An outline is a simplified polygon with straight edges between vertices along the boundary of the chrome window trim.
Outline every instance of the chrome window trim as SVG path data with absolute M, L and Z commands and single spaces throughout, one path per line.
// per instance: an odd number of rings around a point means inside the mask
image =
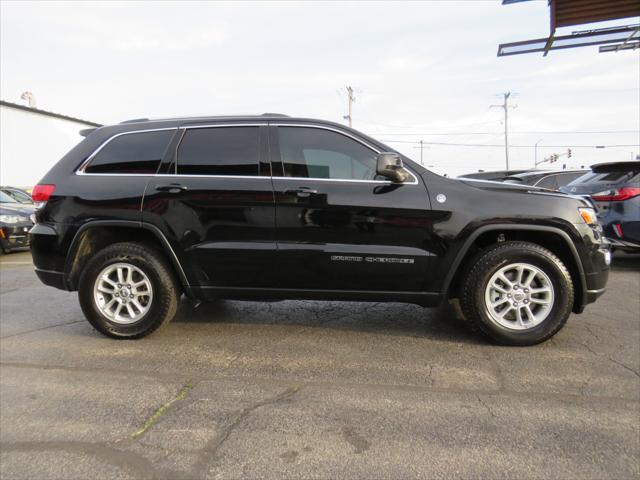
M 93 158 L 112 141 L 117 138 L 125 135 L 145 133 L 160 131 L 178 130 L 178 127 L 170 127 L 166 128 L 148 129 L 140 130 L 136 130 L 121 132 L 110 137 L 97 147 L 78 168 L 75 173 L 77 175 L 102 175 L 147 176 L 152 176 L 155 174 L 119 174 L 115 173 L 111 174 L 107 173 L 85 173 L 85 170 Z
M 350 138 L 355 141 L 368 148 L 377 154 L 382 153 L 377 148 L 362 140 L 346 132 L 339 129 L 323 125 L 310 123 L 297 123 L 279 122 L 275 121 L 270 123 L 270 125 L 288 127 L 300 127 L 315 128 L 334 132 Z M 309 177 L 272 177 L 279 179 L 311 180 L 318 181 L 326 181 L 349 182 L 384 184 L 411 185 L 416 185 L 419 183 L 415 174 L 409 167 L 405 166 L 405 168 L 413 178 L 414 182 L 403 182 L 399 183 L 385 180 L 369 180 L 347 179 L 332 179 Z
M 334 132 L 350 138 L 376 153 L 382 153 L 379 149 L 360 139 L 342 130 L 328 126 L 310 123 L 269 122 L 265 122 L 189 125 L 151 129 L 136 130 L 121 132 L 110 137 L 97 147 L 78 168 L 75 173 L 76 175 L 91 176 L 113 176 L 136 177 L 179 177 L 196 178 L 269 179 L 281 179 L 285 180 L 333 182 L 344 183 L 358 183 L 400 185 L 415 185 L 419 184 L 416 174 L 408 166 L 404 167 L 413 178 L 413 182 L 405 182 L 399 183 L 388 180 L 333 179 L 310 177 L 259 176 L 223 175 L 204 175 L 169 173 L 142 174 L 126 173 L 86 173 L 85 169 L 93 158 L 114 139 L 124 135 L 144 133 L 159 131 L 199 129 L 200 128 L 249 127 L 272 126 L 315 128 Z
M 231 123 L 217 124 L 195 125 L 192 126 L 188 125 L 179 127 L 179 129 L 184 131 L 175 149 L 175 163 L 174 167 L 175 173 L 171 174 L 157 174 L 157 176 L 170 176 L 193 177 L 234 178 L 250 178 L 254 177 L 265 178 L 270 178 L 270 176 L 248 176 L 226 175 L 208 175 L 186 174 L 178 174 L 177 171 L 179 162 L 178 151 L 186 133 L 186 131 L 191 129 L 210 128 L 241 127 L 255 127 L 268 126 L 268 122 L 256 122 L 252 123 Z M 258 172 L 260 168 L 260 160 L 259 158 Z M 260 143 L 259 145 L 258 144 L 260 150 Z

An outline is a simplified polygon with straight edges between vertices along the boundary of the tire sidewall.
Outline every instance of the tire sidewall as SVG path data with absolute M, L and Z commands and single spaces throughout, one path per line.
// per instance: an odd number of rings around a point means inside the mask
M 474 298 L 475 308 L 481 320 L 481 329 L 492 337 L 509 344 L 535 344 L 551 336 L 561 328 L 571 311 L 573 300 L 573 292 L 570 286 L 571 280 L 567 273 L 555 259 L 546 255 L 541 251 L 522 249 L 506 250 L 488 267 L 479 276 Z M 485 294 L 490 278 L 500 269 L 512 263 L 527 263 L 540 268 L 549 278 L 554 290 L 554 303 L 548 315 L 540 324 L 529 330 L 524 331 L 512 330 L 502 326 L 495 322 L 490 315 L 486 303 Z
M 159 326 L 158 321 L 163 315 L 161 298 L 168 294 L 161 281 L 158 271 L 159 266 L 155 259 L 133 254 L 111 252 L 100 254 L 91 260 L 80 277 L 78 293 L 81 306 L 89 322 L 98 330 L 107 335 L 115 337 L 135 338 L 149 333 Z M 120 324 L 110 321 L 97 307 L 94 296 L 94 288 L 97 277 L 106 267 L 116 263 L 128 263 L 142 270 L 148 278 L 152 287 L 153 295 L 151 306 L 141 319 L 131 324 Z

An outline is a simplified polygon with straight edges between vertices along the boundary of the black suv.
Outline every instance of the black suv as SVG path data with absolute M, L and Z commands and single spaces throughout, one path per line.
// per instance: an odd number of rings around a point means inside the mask
M 584 199 L 524 186 L 474 180 L 458 180 L 439 177 L 369 136 L 335 123 L 267 114 L 260 116 L 137 120 L 81 132 L 87 137 L 60 160 L 33 190 L 37 222 L 31 232 L 32 252 L 37 275 L 46 284 L 79 293 L 80 304 L 89 322 L 102 333 L 115 338 L 138 338 L 150 333 L 174 317 L 181 293 L 193 299 L 317 299 L 400 302 L 434 306 L 447 299 L 458 298 L 469 325 L 500 344 L 527 345 L 542 342 L 558 332 L 572 312 L 579 313 L 605 291 L 610 253 L 594 211 Z

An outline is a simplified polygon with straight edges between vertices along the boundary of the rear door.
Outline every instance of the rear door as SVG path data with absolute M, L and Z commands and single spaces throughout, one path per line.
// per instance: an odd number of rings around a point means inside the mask
M 169 236 L 191 283 L 198 286 L 211 287 L 266 287 L 272 285 L 275 262 L 275 209 L 267 147 L 267 124 L 253 123 L 249 124 L 201 125 L 183 127 L 173 147 L 174 153 L 148 186 L 144 200 L 143 219 L 157 226 Z
M 271 126 L 270 136 L 276 203 L 279 284 L 282 288 L 297 289 L 420 291 L 428 271 L 429 259 L 427 228 L 429 224 L 429 202 L 426 189 L 420 177 L 414 173 L 407 183 L 395 184 L 376 176 L 376 149 L 350 133 L 318 125 L 280 125 Z

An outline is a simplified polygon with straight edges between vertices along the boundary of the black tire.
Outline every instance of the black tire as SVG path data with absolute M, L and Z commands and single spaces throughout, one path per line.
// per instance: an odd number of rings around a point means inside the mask
M 100 332 L 109 337 L 120 339 L 136 339 L 148 335 L 173 319 L 176 313 L 180 295 L 180 291 L 170 267 L 160 252 L 144 244 L 125 242 L 111 245 L 101 250 L 88 261 L 80 277 L 78 294 L 80 305 L 87 320 Z M 123 262 L 135 266 L 147 275 L 154 293 L 147 312 L 138 320 L 133 323 L 127 324 L 116 323 L 101 312 L 94 298 L 94 286 L 99 274 L 110 265 Z
M 519 241 L 508 241 L 488 248 L 477 255 L 470 263 L 462 281 L 460 303 L 465 318 L 472 330 L 482 333 L 497 344 L 519 346 L 535 345 L 552 337 L 563 327 L 572 311 L 574 299 L 574 288 L 570 274 L 561 260 L 550 251 L 534 243 Z M 550 281 L 554 291 L 554 298 L 547 316 L 541 323 L 526 330 L 518 330 L 507 328 L 492 319 L 484 296 L 487 286 L 493 275 L 502 268 L 515 263 L 525 263 L 536 267 L 546 274 Z

